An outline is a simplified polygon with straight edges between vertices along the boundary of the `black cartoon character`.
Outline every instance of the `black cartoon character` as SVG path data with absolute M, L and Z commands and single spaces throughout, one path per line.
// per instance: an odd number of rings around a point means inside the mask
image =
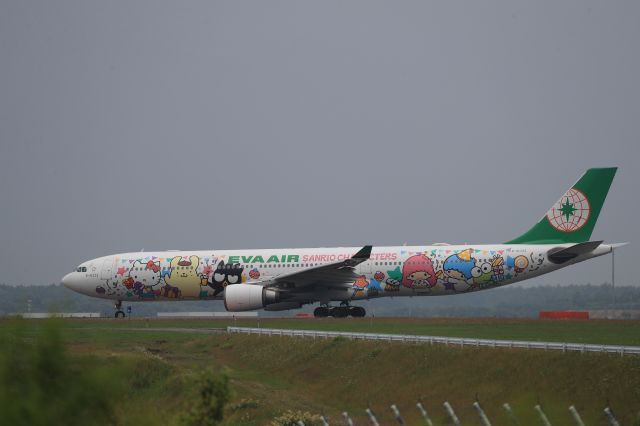
M 223 291 L 227 285 L 232 285 L 242 282 L 241 275 L 242 277 L 243 268 L 238 264 L 225 264 L 222 259 L 218 264 L 214 272 L 207 283 L 214 291 L 214 297 Z

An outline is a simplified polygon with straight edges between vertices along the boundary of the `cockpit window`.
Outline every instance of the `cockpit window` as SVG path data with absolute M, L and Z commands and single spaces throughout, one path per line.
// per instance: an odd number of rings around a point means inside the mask
M 86 272 L 87 270 L 87 268 L 85 267 L 80 267 L 80 266 L 76 268 L 76 272 Z

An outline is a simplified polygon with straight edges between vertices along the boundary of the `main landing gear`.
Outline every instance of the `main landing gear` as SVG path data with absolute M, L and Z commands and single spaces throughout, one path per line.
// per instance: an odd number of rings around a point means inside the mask
M 341 306 L 335 307 L 329 307 L 328 305 L 320 306 L 314 310 L 314 317 L 326 317 L 331 316 L 337 318 L 344 318 L 348 316 L 357 317 L 363 317 L 367 314 L 364 308 L 359 306 L 350 306 L 347 304 L 341 304 Z
M 125 313 L 122 309 L 122 301 L 120 300 L 118 300 L 115 304 L 114 306 L 116 310 L 115 314 L 115 318 L 125 318 Z

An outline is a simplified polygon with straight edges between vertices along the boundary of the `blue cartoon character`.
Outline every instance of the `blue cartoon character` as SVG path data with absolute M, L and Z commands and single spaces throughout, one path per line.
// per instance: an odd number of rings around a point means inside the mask
M 383 292 L 382 283 L 385 277 L 384 273 L 378 270 L 374 275 L 374 277 L 370 279 L 368 287 L 368 291 L 367 295 L 370 297 L 374 297 L 379 295 L 379 293 Z
M 476 262 L 471 256 L 472 249 L 468 249 L 452 255 L 445 259 L 443 266 L 443 283 L 446 289 L 458 292 L 468 291 L 473 286 L 473 274 L 472 272 Z

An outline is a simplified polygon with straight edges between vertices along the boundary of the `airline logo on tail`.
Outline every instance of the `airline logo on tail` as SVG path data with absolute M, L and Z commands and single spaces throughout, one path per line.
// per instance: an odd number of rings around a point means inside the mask
M 582 228 L 588 221 L 591 209 L 589 201 L 586 195 L 581 191 L 575 188 L 569 189 L 547 213 L 546 217 L 552 227 L 561 232 L 574 232 Z

